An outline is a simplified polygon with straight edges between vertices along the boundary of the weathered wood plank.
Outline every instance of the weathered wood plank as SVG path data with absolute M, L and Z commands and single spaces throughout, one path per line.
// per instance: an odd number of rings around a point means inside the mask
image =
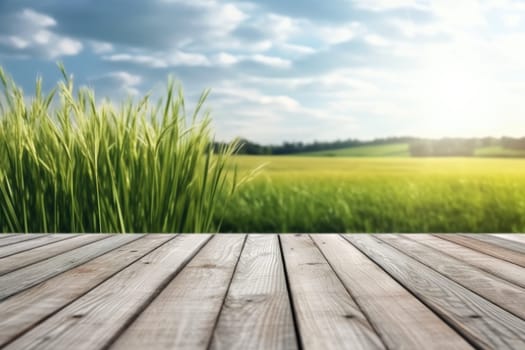
M 12 236 L 16 234 L 14 234 L 0 233 L 0 239 L 6 238 Z
M 372 325 L 381 337 L 388 349 L 472 349 L 469 344 L 429 309 L 361 252 L 338 235 L 324 235 L 320 234 L 311 236 L 323 254 Z
M 476 294 L 402 253 L 390 246 L 369 235 L 348 235 L 344 237 L 357 247 L 425 303 L 479 348 L 488 349 L 525 349 L 525 321 L 502 309 Z
M 450 256 L 458 259 L 478 268 L 506 280 L 525 289 L 525 268 L 517 265 L 477 251 L 473 249 L 427 234 L 406 234 L 405 237 L 430 247 Z
M 285 279 L 281 253 L 277 235 L 249 235 L 246 242 L 234 275 L 211 342 L 211 349 L 296 349 L 298 345 L 294 328 L 292 312 Z
M 8 236 L 0 241 L 0 247 L 3 247 L 9 245 L 14 244 L 28 240 L 35 239 L 39 237 L 44 236 L 44 234 L 16 234 Z
M 525 257 L 525 245 L 519 242 L 509 240 L 494 236 L 486 234 L 464 234 L 460 235 L 477 240 L 496 246 L 516 252 L 523 254 Z
M 0 276 L 1 276 L 19 269 L 49 258 L 66 252 L 102 239 L 107 239 L 111 235 L 91 234 L 80 235 L 67 240 L 56 242 L 52 244 L 36 248 L 30 251 L 23 252 L 0 259 Z
M 459 260 L 443 254 L 433 249 L 409 239 L 398 235 L 386 235 L 382 234 L 375 237 L 387 243 L 407 255 L 472 291 L 504 309 L 525 320 L 525 289 L 508 282 L 474 267 Z
M 12 255 L 49 244 L 63 240 L 75 237 L 77 235 L 67 234 L 49 234 L 38 238 L 21 242 L 21 243 L 0 247 L 0 258 L 6 257 Z M 2 263 L 0 259 L 0 264 Z
M 116 341 L 110 349 L 148 349 L 152 350 L 165 349 L 207 349 L 215 324 L 220 311 L 246 236 L 242 235 L 216 235 L 174 279 Z
M 479 240 L 469 237 L 461 235 L 449 234 L 436 234 L 435 236 L 464 246 L 495 257 L 516 264 L 520 266 L 525 267 L 525 255 L 515 251 L 507 249 Z
M 10 296 L 20 292 L 63 272 L 69 270 L 97 257 L 141 237 L 140 235 L 113 235 L 107 238 L 102 239 L 37 263 L 25 267 L 4 275 L 0 277 L 0 301 L 5 299 Z
M 84 264 L 63 273 L 9 298 L 0 303 L 0 347 L 6 344 L 32 327 L 110 277 L 130 264 L 174 237 L 170 235 L 148 235 L 96 258 Z
M 525 234 L 521 234 L 516 233 L 512 234 L 491 234 L 491 236 L 499 237 L 500 238 L 509 240 L 520 243 L 525 244 Z
M 179 235 L 169 241 L 131 265 L 72 303 L 8 345 L 5 349 L 78 349 L 103 349 L 132 321 L 180 270 L 201 248 L 210 239 L 211 235 Z
M 319 250 L 308 235 L 296 235 L 284 234 L 280 236 L 289 284 L 301 341 L 303 349 L 319 349 L 323 348 L 334 349 L 385 349 L 383 343 Z

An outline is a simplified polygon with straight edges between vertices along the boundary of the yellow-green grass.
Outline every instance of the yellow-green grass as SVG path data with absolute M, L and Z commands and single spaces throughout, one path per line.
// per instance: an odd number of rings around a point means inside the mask
M 223 206 L 220 200 L 227 200 L 235 188 L 226 170 L 236 145 L 225 147 L 212 154 L 213 141 L 208 114 L 201 112 L 206 93 L 200 98 L 193 114 L 186 114 L 182 91 L 174 91 L 174 84 L 170 82 L 163 100 L 153 104 L 147 96 L 138 102 L 126 101 L 118 107 L 108 102 L 97 105 L 93 90 L 85 88 L 75 89 L 72 81 L 62 68 L 64 79 L 48 94 L 43 94 L 41 81 L 37 80 L 34 96 L 28 98 L 0 67 L 0 232 L 208 232 L 217 230 L 216 208 Z
M 299 155 L 308 156 L 342 157 L 409 157 L 409 147 L 408 143 L 390 143 L 392 144 L 358 146 L 338 149 L 321 151 L 303 153 Z
M 500 146 L 491 146 L 489 147 L 484 147 L 476 149 L 475 155 L 479 157 L 525 157 L 525 150 L 504 148 Z
M 235 161 L 241 173 L 245 173 L 262 164 L 266 164 L 257 177 L 244 185 L 224 210 L 225 216 L 220 231 L 248 232 L 525 232 L 525 161 L 518 159 L 445 158 L 357 158 L 277 157 L 236 156 Z

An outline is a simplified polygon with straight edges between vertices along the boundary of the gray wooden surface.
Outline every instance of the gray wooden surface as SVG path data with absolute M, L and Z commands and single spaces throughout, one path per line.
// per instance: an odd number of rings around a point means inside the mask
M 0 348 L 11 349 L 453 349 L 525 349 L 525 235 L 496 234 L 486 235 L 338 235 L 334 234 L 300 235 L 243 234 L 213 235 L 152 235 L 0 235 Z

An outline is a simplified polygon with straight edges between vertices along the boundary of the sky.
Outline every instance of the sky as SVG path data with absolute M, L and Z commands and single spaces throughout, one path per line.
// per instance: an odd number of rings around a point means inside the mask
M 46 87 L 52 87 L 61 77 L 55 63 L 63 62 L 77 84 L 93 87 L 98 95 L 118 101 L 129 96 L 140 96 L 149 92 L 160 97 L 170 75 L 180 82 L 191 105 L 205 89 L 212 89 L 206 105 L 211 111 L 216 138 L 225 141 L 240 137 L 264 144 L 288 141 L 321 141 L 352 138 L 365 139 L 392 136 L 525 136 L 525 0 L 269 0 L 249 1 L 219 0 L 0 0 L 0 65 L 31 95 L 36 76 L 42 76 Z

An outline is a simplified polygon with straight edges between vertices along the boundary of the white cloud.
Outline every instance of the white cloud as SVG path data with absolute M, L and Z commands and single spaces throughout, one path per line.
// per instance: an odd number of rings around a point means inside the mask
M 134 54 L 121 53 L 119 54 L 115 54 L 107 56 L 103 56 L 104 60 L 115 62 L 128 62 L 143 65 L 154 68 L 166 68 L 168 65 L 166 61 L 162 59 L 154 57 L 150 55 Z
M 435 1 L 429 0 L 354 0 L 354 2 L 357 6 L 367 10 L 376 11 L 385 11 L 400 8 L 411 8 L 421 10 L 428 10 L 429 4 Z M 442 1 L 438 0 L 435 2 Z
M 239 62 L 240 60 L 239 58 L 235 56 L 225 52 L 222 52 L 216 55 L 214 60 L 216 64 L 221 65 L 227 66 L 235 64 Z
M 103 56 L 102 58 L 108 61 L 117 62 L 128 62 L 147 66 L 153 68 L 166 68 L 172 66 L 208 66 L 211 64 L 206 55 L 194 53 L 189 53 L 178 50 L 170 53 L 133 54 L 127 53 L 122 53 Z
M 91 49 L 92 49 L 94 53 L 99 54 L 109 53 L 114 51 L 114 48 L 112 44 L 107 42 L 95 41 L 91 41 L 90 43 Z
M 96 77 L 92 78 L 91 81 L 95 82 L 99 82 L 103 88 L 102 91 L 107 92 L 110 96 L 108 97 L 125 97 L 122 95 L 131 95 L 133 96 L 141 94 L 138 88 L 144 79 L 140 75 L 132 74 L 128 72 L 124 71 L 115 71 Z
M 253 61 L 258 63 L 276 68 L 289 68 L 292 64 L 291 60 L 284 59 L 280 57 L 269 56 L 260 54 L 255 54 L 257 55 L 250 56 L 249 59 Z
M 223 84 L 225 86 L 214 89 L 214 94 L 226 97 L 234 97 L 233 103 L 237 104 L 240 100 L 261 105 L 271 106 L 278 109 L 283 109 L 287 111 L 297 111 L 300 107 L 299 102 L 289 96 L 283 95 L 269 95 L 263 94 L 256 89 L 245 88 L 241 88 L 233 86 L 228 86 L 234 84 Z
M 119 81 L 123 84 L 129 86 L 135 86 L 141 83 L 142 79 L 141 76 L 128 73 L 129 72 L 121 71 L 115 71 L 117 72 L 112 72 L 107 75 L 108 76 L 114 78 Z
M 373 34 L 366 34 L 364 38 L 366 42 L 370 44 L 370 45 L 377 46 L 381 47 L 390 46 L 390 41 L 383 37 L 379 35 Z
M 349 24 L 340 26 L 320 26 L 313 34 L 318 36 L 321 40 L 329 44 L 338 44 L 346 42 L 356 37 L 360 32 L 362 28 L 360 24 L 355 22 Z
M 24 9 L 18 14 L 19 18 L 27 23 L 31 23 L 33 25 L 39 27 L 51 27 L 56 25 L 55 19 L 42 13 L 37 12 L 31 9 Z
M 79 41 L 72 38 L 55 33 L 50 28 L 55 27 L 57 23 L 53 18 L 45 14 L 37 12 L 31 9 L 25 9 L 13 15 L 13 21 L 7 21 L 7 34 L 0 34 L 0 43 L 15 51 L 23 51 L 23 53 L 32 53 L 54 59 L 61 56 L 69 56 L 76 55 L 81 52 L 83 48 L 83 44 Z

